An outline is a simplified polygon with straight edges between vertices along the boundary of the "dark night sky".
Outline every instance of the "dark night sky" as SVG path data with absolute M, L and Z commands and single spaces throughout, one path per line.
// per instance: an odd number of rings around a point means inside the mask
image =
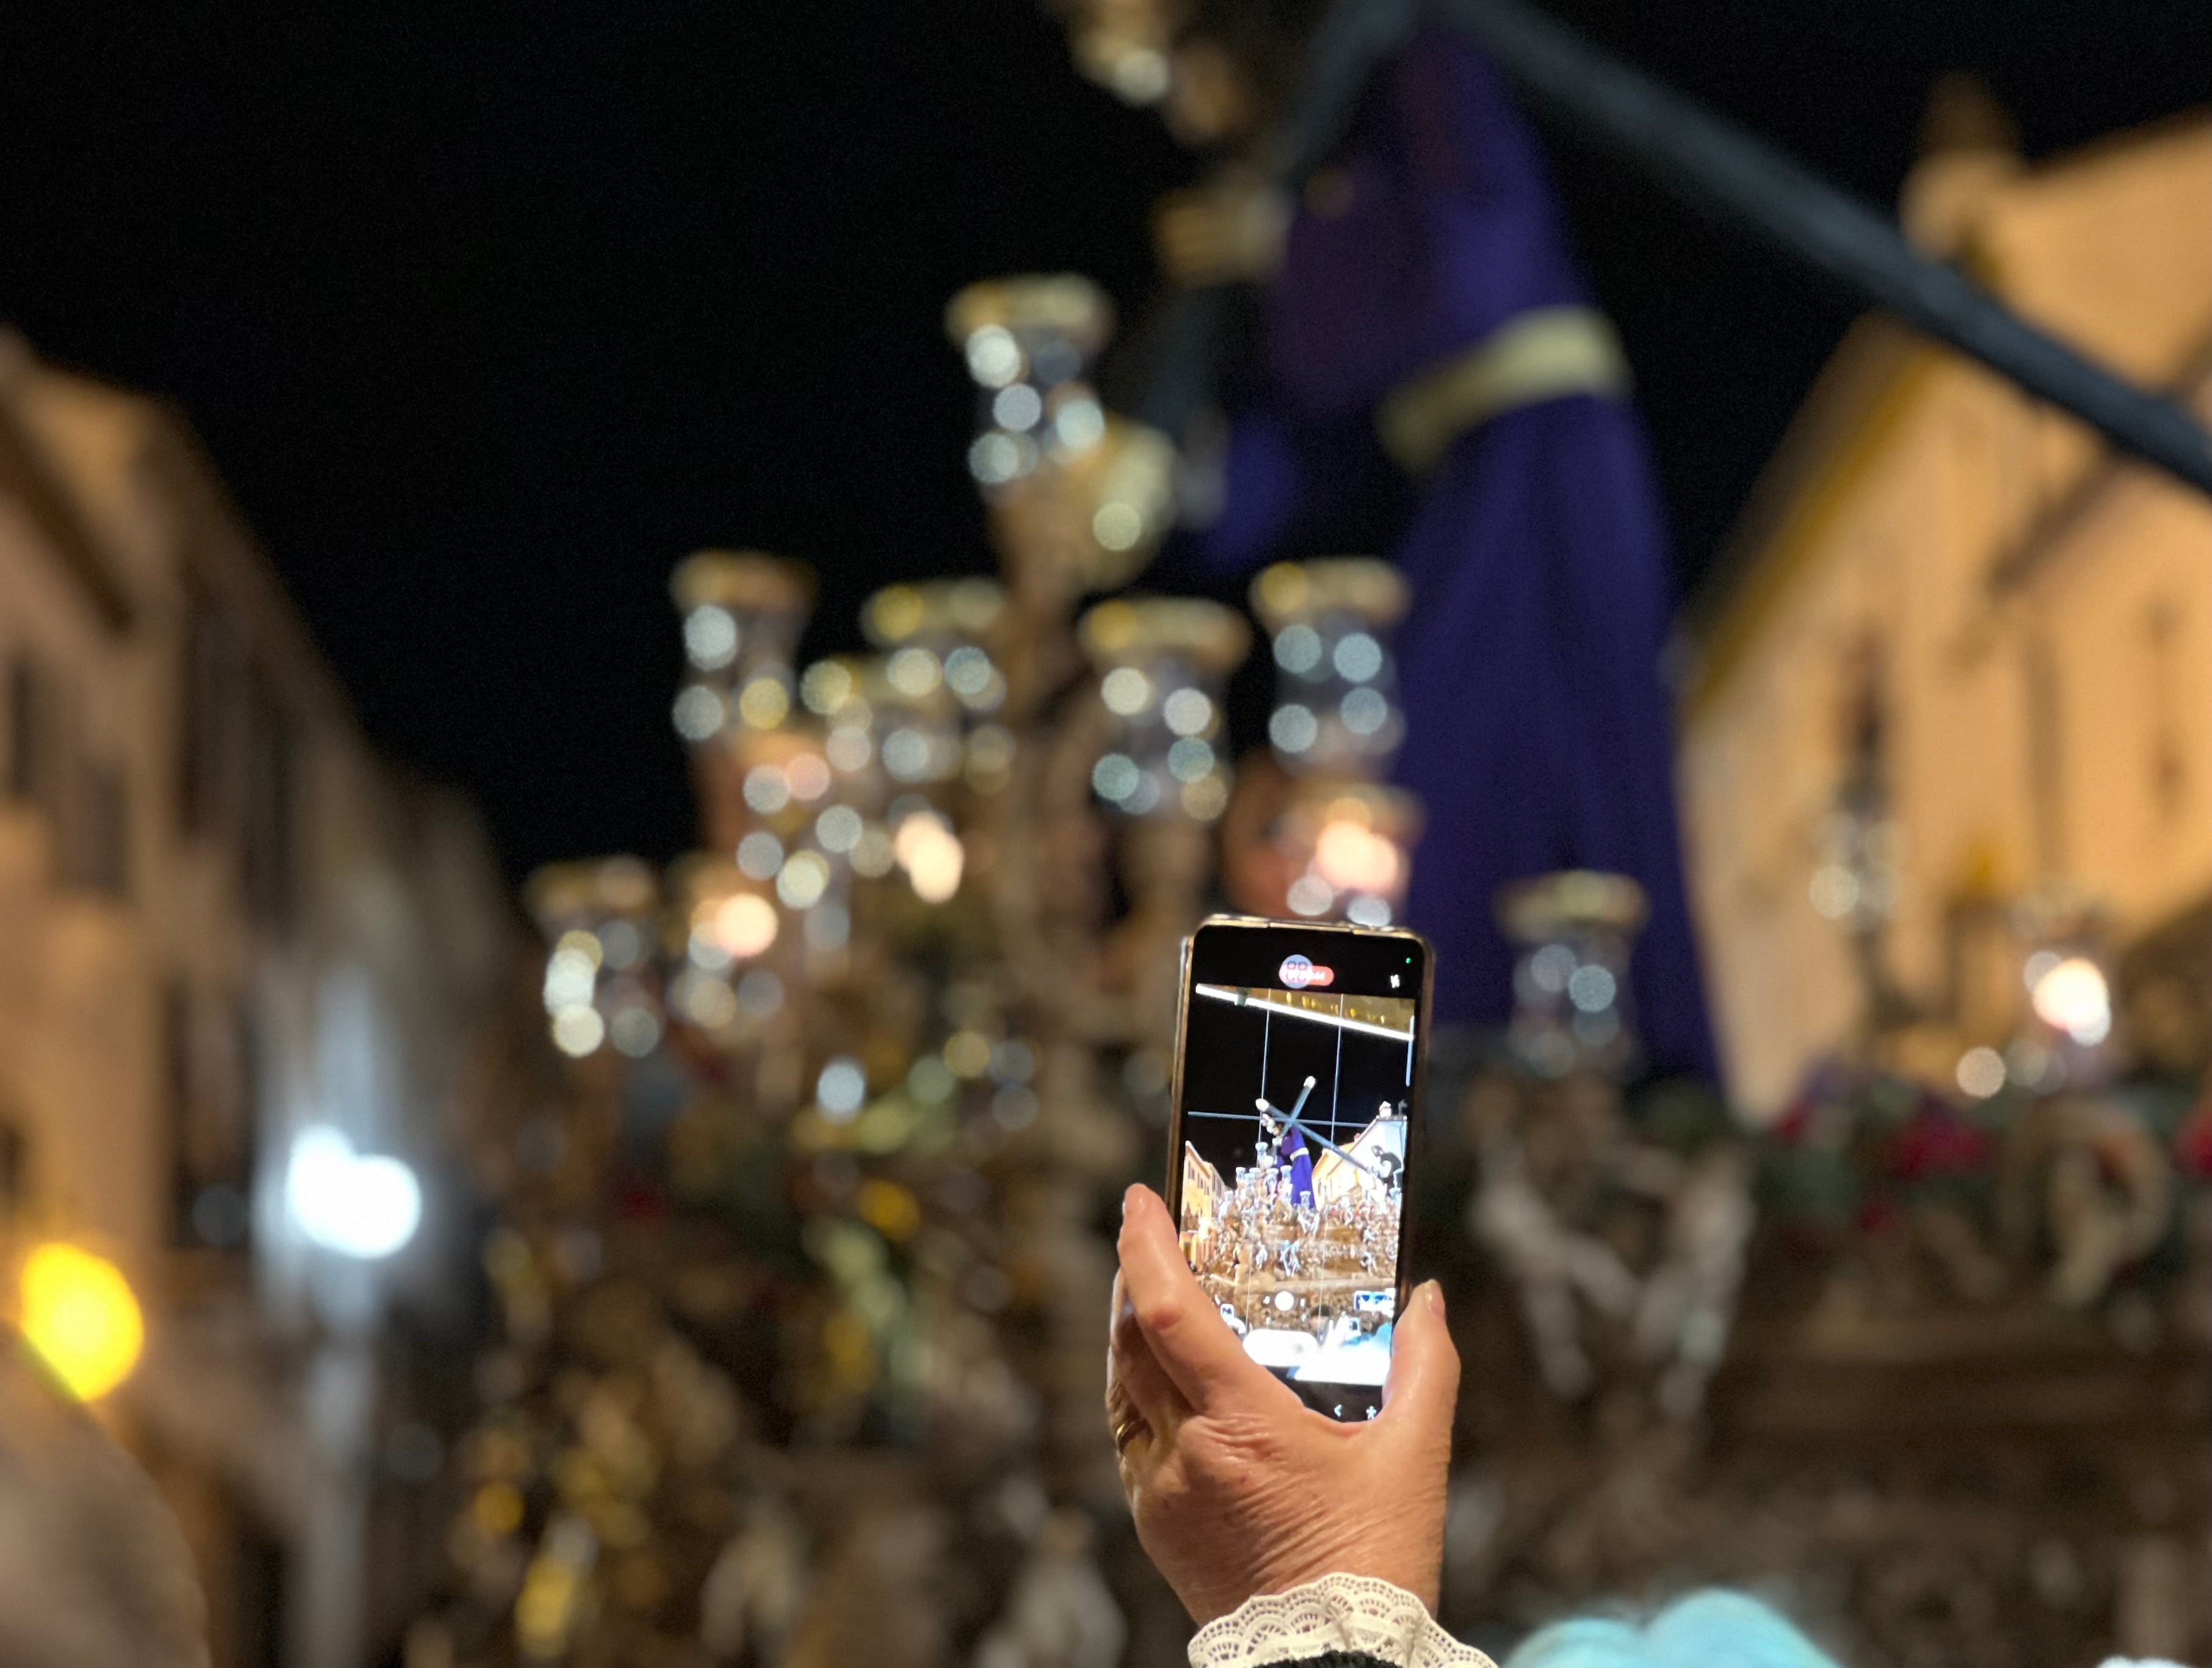
M 812 648 L 846 645 L 858 600 L 890 578 L 986 567 L 979 511 L 961 464 L 972 405 L 939 317 L 961 283 L 1004 271 L 1078 269 L 1134 309 L 1150 290 L 1145 209 L 1188 167 L 1152 120 L 1079 81 L 1033 0 L 555 6 L 452 0 L 217 8 L 10 0 L 0 14 L 0 312 L 49 356 L 171 397 L 192 417 L 381 744 L 477 799 L 513 874 L 551 856 L 623 847 L 666 855 L 690 837 L 690 794 L 666 715 L 679 657 L 664 579 L 677 557 L 703 544 L 764 545 L 813 561 L 824 582 Z M 2021 119 L 2031 156 L 2202 101 L 2211 88 L 2199 2 L 1680 0 L 1657 7 L 1548 0 L 1556 13 L 1873 201 L 1893 202 L 1929 85 L 1946 69 L 1978 72 Z M 1620 323 L 1653 430 L 1686 575 L 1695 575 L 1850 314 L 1835 299 L 1552 130 L 1562 183 L 1602 297 Z

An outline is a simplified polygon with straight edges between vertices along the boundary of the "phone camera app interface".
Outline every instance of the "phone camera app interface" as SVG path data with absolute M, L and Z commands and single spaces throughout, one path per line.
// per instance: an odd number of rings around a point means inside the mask
M 1272 986 L 1194 982 L 1188 1007 L 1179 1228 L 1185 1257 L 1249 1354 L 1335 1417 L 1372 1417 L 1388 1368 L 1395 1306 L 1416 1003 L 1411 997 L 1345 993 L 1328 968 L 1295 954 L 1285 959 Z

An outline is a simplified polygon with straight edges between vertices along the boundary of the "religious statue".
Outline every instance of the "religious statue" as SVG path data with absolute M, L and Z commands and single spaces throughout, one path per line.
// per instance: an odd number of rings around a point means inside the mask
M 1632 876 L 1650 900 L 1632 996 L 1654 1067 L 1712 1075 L 1714 1052 L 1684 895 L 1671 785 L 1669 703 L 1657 664 L 1669 618 L 1670 565 L 1657 495 L 1620 344 L 1581 275 L 1534 137 L 1487 60 L 1460 35 L 1433 23 L 1413 27 L 1379 70 L 1334 154 L 1293 203 L 1273 195 L 1257 166 L 1288 110 L 1320 7 L 1310 0 L 1196 0 L 1182 9 L 1157 7 L 1149 32 L 1079 8 L 1073 24 L 1085 63 L 1106 66 L 1115 40 L 1159 55 L 1162 114 L 1179 138 L 1220 160 L 1210 180 L 1161 204 L 1155 227 L 1163 265 L 1179 283 L 1261 285 L 1258 366 L 1228 398 L 1211 490 L 1183 492 L 1219 510 L 1166 552 L 1219 571 L 1255 566 L 1289 548 L 1388 520 L 1412 602 L 1394 642 L 1407 732 L 1392 776 L 1425 807 L 1406 916 L 1438 946 L 1438 1020 L 1498 1027 L 1510 1012 L 1513 951 L 1492 916 L 1492 894 L 1510 880 L 1575 866 Z

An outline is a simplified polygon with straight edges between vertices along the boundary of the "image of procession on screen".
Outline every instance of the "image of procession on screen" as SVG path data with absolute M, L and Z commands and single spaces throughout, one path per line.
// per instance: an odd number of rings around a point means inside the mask
M 1296 1385 L 1381 1385 L 1387 1373 L 1395 1310 L 1416 1003 L 1403 998 L 1198 983 L 1192 989 L 1184 1070 L 1180 1229 L 1185 1257 L 1249 1355 Z

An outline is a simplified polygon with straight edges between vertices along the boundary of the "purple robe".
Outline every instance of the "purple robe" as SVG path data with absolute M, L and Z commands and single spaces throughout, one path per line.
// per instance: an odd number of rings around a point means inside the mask
M 1715 1075 L 1715 1056 L 1682 882 L 1671 775 L 1670 701 L 1658 669 L 1671 604 L 1671 569 L 1658 495 L 1638 417 L 1624 400 L 1578 393 L 1507 411 L 1462 434 L 1419 484 L 1418 503 L 1394 551 L 1413 603 L 1394 640 L 1408 732 L 1394 776 L 1423 800 L 1426 825 L 1413 861 L 1407 917 L 1437 946 L 1437 1018 L 1443 1022 L 1500 1026 L 1511 1010 L 1513 951 L 1495 922 L 1494 894 L 1508 881 L 1571 866 L 1626 873 L 1644 886 L 1651 911 L 1632 968 L 1635 1022 L 1656 1068 Z M 1589 303 L 1534 137 L 1487 60 L 1466 42 L 1432 27 L 1419 32 L 1369 91 L 1347 140 L 1294 214 L 1281 271 L 1267 291 L 1263 395 L 1232 417 L 1221 518 L 1195 539 L 1199 559 L 1217 570 L 1250 567 L 1358 492 L 1361 472 L 1389 467 L 1371 433 L 1376 408 L 1408 378 L 1453 359 L 1528 309 Z
M 1291 1202 L 1296 1206 L 1310 1206 L 1314 1203 L 1313 1175 L 1310 1156 L 1301 1135 L 1296 1128 L 1286 1128 L 1277 1141 L 1277 1162 L 1290 1173 Z

